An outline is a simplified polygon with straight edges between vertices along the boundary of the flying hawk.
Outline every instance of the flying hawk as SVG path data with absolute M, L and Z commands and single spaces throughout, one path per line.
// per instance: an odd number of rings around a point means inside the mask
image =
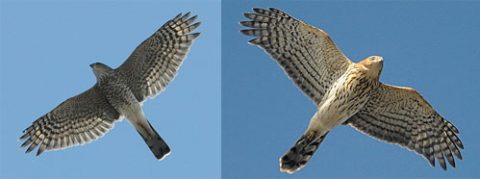
M 90 65 L 96 77 L 97 82 L 93 87 L 78 95 L 68 99 L 49 112 L 33 122 L 31 126 L 24 130 L 20 139 L 25 141 L 21 147 L 27 147 L 26 154 L 38 147 L 37 156 L 45 151 L 62 149 L 90 142 L 101 137 L 113 127 L 114 122 L 118 121 L 125 117 L 135 128 L 144 140 L 157 159 L 161 160 L 171 152 L 169 147 L 151 125 L 143 113 L 142 104 L 148 97 L 152 98 L 161 92 L 175 76 L 177 71 L 185 58 L 193 41 L 200 33 L 190 33 L 199 26 L 200 22 L 194 23 L 197 16 L 190 17 L 190 13 L 180 14 L 168 21 L 151 36 L 141 43 L 121 66 L 115 69 L 101 63 L 95 63 Z
M 277 9 L 272 8 L 268 9 L 253 8 L 253 12 L 248 12 L 243 15 L 250 20 L 241 22 L 241 24 L 249 29 L 240 30 L 243 34 L 256 37 L 249 42 L 263 49 L 276 60 L 294 83 L 308 96 L 312 99 L 317 106 L 318 111 L 313 116 L 305 132 L 295 144 L 280 160 L 280 168 L 281 172 L 294 173 L 305 166 L 326 136 L 332 129 L 341 124 L 347 124 L 361 132 L 386 142 L 398 144 L 424 156 L 433 167 L 438 160 L 442 168 L 446 170 L 445 157 L 451 165 L 455 167 L 454 154 L 458 159 L 462 159 L 460 151 L 464 147 L 458 136 L 459 132 L 457 128 L 438 113 L 434 109 L 417 91 L 411 88 L 388 85 L 378 81 L 383 65 L 383 58 L 379 56 L 371 56 L 357 63 L 353 63 L 336 46 L 327 33 L 322 30 L 307 24 Z

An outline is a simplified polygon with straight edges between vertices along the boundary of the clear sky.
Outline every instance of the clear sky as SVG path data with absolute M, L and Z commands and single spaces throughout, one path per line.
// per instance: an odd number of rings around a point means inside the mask
M 226 178 L 307 178 L 330 177 L 467 177 L 480 177 L 479 166 L 480 153 L 478 107 L 480 102 L 478 73 L 480 69 L 480 35 L 479 2 L 387 2 L 371 1 L 367 2 L 263 1 L 230 1 L 222 3 L 222 161 L 222 175 Z M 273 7 L 281 9 L 306 22 L 326 30 L 345 54 L 356 62 L 371 55 L 379 55 L 384 57 L 384 65 L 381 81 L 386 83 L 416 88 L 439 112 L 457 126 L 466 149 L 462 151 L 464 160 L 457 161 L 457 169 L 448 168 L 446 172 L 439 167 L 431 168 L 426 160 L 418 155 L 395 145 L 383 143 L 358 132 L 348 126 L 341 126 L 330 132 L 313 158 L 304 169 L 292 175 L 279 172 L 278 158 L 284 154 L 302 134 L 315 110 L 315 106 L 287 77 L 276 62 L 260 49 L 246 43 L 251 38 L 241 34 L 239 22 L 246 19 L 242 14 L 246 11 L 251 11 L 251 7 Z
M 218 178 L 220 174 L 220 24 L 220 5 L 219 1 L 90 1 L 55 1 L 33 2 L 34 1 L 1 1 L 0 17 L 1 21 L 0 101 L 1 105 L 0 116 L 0 178 L 165 178 Z M 125 120 L 116 124 L 114 128 L 101 139 L 86 145 L 65 150 L 44 153 L 39 157 L 24 154 L 24 149 L 19 148 L 21 143 L 18 139 L 26 127 L 66 99 L 91 87 L 95 82 L 95 77 L 88 64 L 99 61 L 116 68 L 127 58 L 137 45 L 152 34 L 168 20 L 179 13 L 188 11 L 197 14 L 202 24 L 196 31 L 201 32 L 200 37 L 195 41 L 187 58 L 180 69 L 177 77 L 156 99 L 144 102 L 144 111 L 153 126 L 171 147 L 173 153 L 162 161 L 157 161 L 142 139 L 130 124 Z
M 46 1 L 42 2 L 2 0 L 0 12 L 0 178 L 219 178 L 221 173 L 224 178 L 291 178 L 350 177 L 479 177 L 480 144 L 478 140 L 478 111 L 480 84 L 477 78 L 480 67 L 480 37 L 479 2 L 370 2 L 290 1 L 232 1 L 209 0 L 121 1 Z M 386 144 L 366 136 L 347 126 L 341 126 L 330 132 L 313 158 L 305 168 L 293 175 L 279 173 L 278 158 L 286 152 L 303 132 L 315 110 L 314 104 L 296 88 L 276 63 L 262 49 L 246 44 L 250 38 L 239 33 L 239 21 L 245 20 L 242 14 L 254 7 L 277 7 L 304 21 L 327 31 L 343 52 L 355 62 L 371 55 L 384 56 L 384 66 L 381 82 L 416 88 L 440 113 L 458 127 L 466 150 L 461 151 L 465 160 L 457 161 L 457 168 L 444 171 L 439 167 L 431 168 L 425 159 L 396 145 Z M 172 148 L 172 154 L 162 161 L 157 161 L 132 126 L 126 121 L 120 122 L 104 137 L 87 145 L 60 151 L 46 152 L 39 157 L 24 154 L 18 139 L 27 126 L 66 99 L 91 87 L 95 82 L 95 77 L 88 65 L 98 61 L 116 68 L 126 59 L 136 46 L 176 14 L 189 11 L 198 15 L 202 25 L 197 30 L 201 35 L 195 42 L 177 77 L 162 94 L 144 104 L 144 112 L 154 127 Z

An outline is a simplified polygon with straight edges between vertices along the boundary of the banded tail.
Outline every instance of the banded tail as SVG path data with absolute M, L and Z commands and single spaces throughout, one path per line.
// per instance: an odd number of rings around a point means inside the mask
M 303 135 L 289 151 L 284 155 L 280 159 L 280 171 L 292 174 L 297 171 L 303 168 L 306 164 L 312 157 L 315 152 L 328 133 L 328 131 L 321 136 L 309 135 Z
M 138 128 L 137 126 L 137 131 L 142 137 L 152 152 L 158 160 L 162 160 L 163 159 L 170 154 L 170 148 L 151 125 L 147 120 L 149 129 L 143 128 Z

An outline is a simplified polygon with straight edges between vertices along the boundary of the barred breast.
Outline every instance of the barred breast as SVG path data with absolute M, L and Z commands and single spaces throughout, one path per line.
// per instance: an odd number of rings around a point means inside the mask
M 129 109 L 133 105 L 138 105 L 139 103 L 130 89 L 122 76 L 117 73 L 112 73 L 107 75 L 99 81 L 100 88 L 110 104 L 121 114 L 125 114 L 125 111 Z

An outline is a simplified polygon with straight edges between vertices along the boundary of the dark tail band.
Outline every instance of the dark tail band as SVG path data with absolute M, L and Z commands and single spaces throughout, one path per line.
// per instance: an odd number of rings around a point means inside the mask
M 280 158 L 280 170 L 287 173 L 291 174 L 303 168 L 306 164 L 311 158 L 317 149 L 328 133 L 327 131 L 324 135 L 320 136 L 309 136 L 303 135 L 289 151 L 285 155 Z
M 170 148 L 151 125 L 148 121 L 149 127 L 152 129 L 143 131 L 147 131 L 147 134 L 145 135 L 141 133 L 138 129 L 137 131 L 142 137 L 152 152 L 158 160 L 162 160 L 163 159 L 170 154 Z M 149 131 L 153 131 L 153 134 L 152 132 L 148 132 Z

